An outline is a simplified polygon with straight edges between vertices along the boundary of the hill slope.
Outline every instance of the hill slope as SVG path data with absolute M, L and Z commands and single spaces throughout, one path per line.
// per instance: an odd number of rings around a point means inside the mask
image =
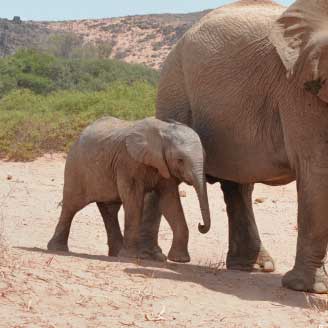
M 168 53 L 173 46 L 177 41 L 189 28 L 210 10 L 187 14 L 169 14 L 134 16 L 130 16 L 118 18 L 92 19 L 57 22 L 27 22 L 17 23 L 7 20 L 0 20 L 0 56 L 11 54 L 19 48 L 31 46 L 36 46 L 47 39 L 52 33 L 73 33 L 81 37 L 85 43 L 99 43 L 104 42 L 112 46 L 111 57 L 134 63 L 141 63 L 154 68 L 160 68 Z
M 33 22 L 26 22 L 16 23 L 12 21 L 5 19 L 0 19 L 0 57 L 10 55 L 20 48 L 33 47 L 45 41 L 54 31 L 46 28 L 45 27 Z

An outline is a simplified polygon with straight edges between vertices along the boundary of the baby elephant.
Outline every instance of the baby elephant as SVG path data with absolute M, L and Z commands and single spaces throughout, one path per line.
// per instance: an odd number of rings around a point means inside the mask
M 206 233 L 210 228 L 210 217 L 204 169 L 204 152 L 198 135 L 190 128 L 178 123 L 168 123 L 153 118 L 149 118 L 135 122 L 128 122 L 109 117 L 97 121 L 86 128 L 76 143 L 72 147 L 66 160 L 62 210 L 54 235 L 48 244 L 48 250 L 68 251 L 67 243 L 72 219 L 77 212 L 92 202 L 96 202 L 104 221 L 107 233 L 110 256 L 117 256 L 138 257 L 138 241 L 143 212 L 144 198 L 147 193 L 153 191 L 157 193 L 160 200 L 160 208 L 173 231 L 173 242 L 168 257 L 171 261 L 180 262 L 189 262 L 188 241 L 189 234 L 178 192 L 178 186 L 181 181 L 194 186 L 199 199 L 204 225 L 199 225 L 199 232 Z M 124 237 L 122 236 L 118 220 L 118 212 L 122 204 L 125 212 Z

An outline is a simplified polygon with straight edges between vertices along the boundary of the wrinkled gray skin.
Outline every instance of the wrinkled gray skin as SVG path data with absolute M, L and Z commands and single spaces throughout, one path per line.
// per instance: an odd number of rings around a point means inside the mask
M 284 185 L 296 179 L 298 195 L 298 237 L 295 267 L 283 277 L 283 285 L 294 290 L 327 293 L 328 281 L 324 266 L 328 237 L 328 31 L 328 0 L 299 0 L 287 9 L 268 0 L 243 0 L 214 10 L 186 33 L 169 55 L 164 66 L 159 87 L 156 117 L 164 120 L 173 119 L 193 127 L 200 136 L 207 154 L 206 171 L 209 182 L 220 181 L 224 194 L 229 220 L 229 249 L 227 257 L 227 267 L 232 269 L 251 270 L 255 267 L 267 271 L 274 271 L 274 262 L 263 246 L 255 223 L 252 205 L 253 184 Z M 158 220 L 152 228 L 148 225 L 142 229 L 144 247 L 159 252 L 157 245 L 157 232 L 159 221 L 156 198 L 151 198 L 146 205 L 148 211 L 144 217 L 145 222 L 157 215 Z
M 177 262 L 190 262 L 188 251 L 188 230 L 179 196 L 178 185 L 182 181 L 194 186 L 199 198 L 204 224 L 199 226 L 199 232 L 206 233 L 210 227 L 210 218 L 204 170 L 204 152 L 198 135 L 190 128 L 181 124 L 163 122 L 154 118 L 149 118 L 133 123 L 107 117 L 99 120 L 87 127 L 70 151 L 66 160 L 62 211 L 54 235 L 47 245 L 49 250 L 68 251 L 68 238 L 72 219 L 76 213 L 90 203 L 96 202 L 103 218 L 108 237 L 109 255 L 114 256 L 138 257 L 138 246 L 140 231 L 140 223 L 142 218 L 144 198 L 148 192 L 153 191 L 156 195 L 162 212 L 173 230 L 173 243 L 167 258 Z M 125 211 L 125 218 L 124 237 L 122 236 L 117 216 L 122 203 Z M 142 257 L 149 258 L 148 254 L 143 252 Z

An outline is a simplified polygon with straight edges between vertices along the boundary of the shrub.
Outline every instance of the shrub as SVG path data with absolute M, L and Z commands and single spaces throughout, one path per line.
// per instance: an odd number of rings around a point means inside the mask
M 29 89 L 32 90 L 37 93 L 41 94 L 45 94 L 49 93 L 55 89 L 55 86 L 53 82 L 48 78 L 41 76 L 34 75 L 30 73 L 24 73 L 17 75 L 16 83 L 17 87 L 25 89 Z
M 77 90 L 69 91 L 59 91 L 46 95 L 39 95 L 29 90 L 15 90 L 0 99 L 0 157 L 5 157 L 14 160 L 31 160 L 47 152 L 55 152 L 66 151 L 71 143 L 77 138 L 83 128 L 95 120 L 103 116 L 109 115 L 128 120 L 140 119 L 154 114 L 155 105 L 156 87 L 147 82 L 138 82 L 129 84 L 122 82 L 116 82 L 103 91 L 85 93 Z
M 12 90 L 17 88 L 17 81 L 15 78 L 5 74 L 6 75 L 2 75 L 0 81 L 0 98 L 11 91 Z
M 117 60 L 107 59 L 69 59 L 56 57 L 39 52 L 35 50 L 20 50 L 13 56 L 0 59 L 0 97 L 2 97 L 14 89 L 28 89 L 38 94 L 48 94 L 54 91 L 63 90 L 96 91 L 105 90 L 112 82 L 119 81 L 130 83 L 137 81 L 146 81 L 156 86 L 159 76 L 158 72 L 142 65 L 132 64 L 128 64 Z
M 0 157 L 19 160 L 30 160 L 46 152 L 66 151 L 70 144 L 85 126 L 101 116 L 109 115 L 125 119 L 139 119 L 154 114 L 156 87 L 158 79 L 158 72 L 140 65 L 127 64 L 116 60 L 100 59 L 72 59 L 60 58 L 33 50 L 21 50 L 13 56 L 0 59 Z

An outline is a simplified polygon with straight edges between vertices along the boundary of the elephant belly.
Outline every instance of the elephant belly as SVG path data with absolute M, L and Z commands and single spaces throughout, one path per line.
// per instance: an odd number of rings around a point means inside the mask
M 88 203 L 97 202 L 114 202 L 112 203 L 120 202 L 120 198 L 117 189 L 116 184 L 112 180 L 105 176 L 101 176 L 93 175 L 91 179 L 86 179 L 85 186 L 86 198 Z
M 256 153 L 257 149 L 249 149 L 251 148 L 240 150 L 237 157 L 219 146 L 215 149 L 206 152 L 217 153 L 207 161 L 206 173 L 210 176 L 226 180 L 234 181 L 240 183 L 254 183 L 259 182 L 266 183 L 270 185 L 279 185 L 288 183 L 294 180 L 294 175 L 288 166 L 288 163 L 285 163 L 277 158 L 276 154 L 271 154 L 265 150 L 266 152 Z M 231 145 L 237 151 L 238 146 Z
M 197 114 L 194 115 L 194 129 L 199 133 L 207 155 L 206 166 L 206 173 L 213 177 L 243 183 L 261 182 L 271 184 L 282 184 L 294 180 L 294 175 L 290 167 L 285 148 L 282 130 L 279 120 L 279 117 L 273 118 L 274 114 L 268 115 L 265 108 L 260 111 L 264 115 L 256 115 L 257 110 L 252 113 L 248 112 L 237 106 L 234 109 L 232 105 L 222 107 L 224 108 L 230 108 L 218 115 L 217 111 L 210 110 L 204 113 L 199 118 Z
M 264 156 L 255 154 L 253 151 L 243 152 L 245 156 L 241 157 L 231 156 L 223 151 L 218 146 L 217 151 L 217 155 L 208 160 L 206 171 L 207 175 L 221 179 L 242 183 L 257 183 L 255 182 L 265 183 L 269 185 L 280 185 L 288 183 L 294 180 L 294 175 L 287 165 L 289 164 L 280 163 L 272 158 L 272 154 L 267 154 L 266 159 Z

